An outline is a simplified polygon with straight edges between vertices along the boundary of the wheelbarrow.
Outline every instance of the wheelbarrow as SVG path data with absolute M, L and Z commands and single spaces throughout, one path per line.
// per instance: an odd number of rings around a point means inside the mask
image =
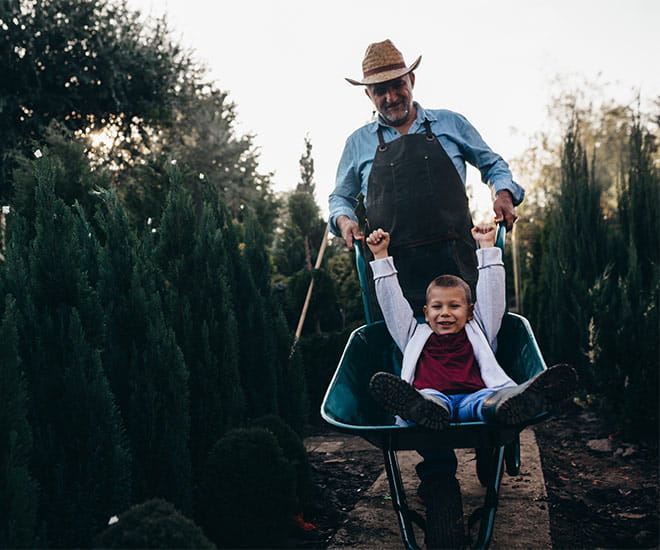
M 520 451 L 519 434 L 525 427 L 543 420 L 549 415 L 547 411 L 522 424 L 513 426 L 501 426 L 478 421 L 451 423 L 447 429 L 437 432 L 417 426 L 402 426 L 374 400 L 369 389 L 369 381 L 374 373 L 381 371 L 401 375 L 401 353 L 392 340 L 383 321 L 374 321 L 372 300 L 362 242 L 356 242 L 354 246 L 366 320 L 366 324 L 351 333 L 321 406 L 321 417 L 338 431 L 359 435 L 382 450 L 394 508 L 405 548 L 418 550 L 413 529 L 413 522 L 425 530 L 425 519 L 408 506 L 397 458 L 397 450 L 476 448 L 476 472 L 485 492 L 484 504 L 470 516 L 469 525 L 479 522 L 479 529 L 474 548 L 487 549 L 492 536 L 495 515 L 498 505 L 500 485 L 504 470 L 511 476 L 518 475 L 520 467 Z M 497 360 L 511 378 L 519 385 L 547 368 L 528 322 L 524 317 L 507 311 L 498 334 Z M 496 245 L 504 249 L 505 229 L 499 227 Z

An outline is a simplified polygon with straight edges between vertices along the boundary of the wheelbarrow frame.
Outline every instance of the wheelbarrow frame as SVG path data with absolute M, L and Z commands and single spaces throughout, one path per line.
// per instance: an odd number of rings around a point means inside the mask
M 375 372 L 386 371 L 399 375 L 401 368 L 401 353 L 392 340 L 383 321 L 374 321 L 370 302 L 366 263 L 360 242 L 355 242 L 356 260 L 367 323 L 351 333 L 334 375 L 327 389 L 321 408 L 321 417 L 338 431 L 360 436 L 382 450 L 393 505 L 405 547 L 411 550 L 419 549 L 413 529 L 413 522 L 425 529 L 425 520 L 408 506 L 397 457 L 399 450 L 473 448 L 477 450 L 477 475 L 485 490 L 484 504 L 470 516 L 469 526 L 479 519 L 479 532 L 473 548 L 487 549 L 492 536 L 495 514 L 498 505 L 500 485 L 505 467 L 508 475 L 518 475 L 520 466 L 519 434 L 525 427 L 543 420 L 550 414 L 545 412 L 523 424 L 512 426 L 499 426 L 480 421 L 452 423 L 443 432 L 436 432 L 417 426 L 396 426 L 395 418 L 376 403 L 368 388 L 370 378 Z M 497 359 L 509 376 L 520 384 L 547 368 L 528 322 L 524 317 L 508 312 L 504 316 L 498 338 Z M 504 248 L 504 228 L 498 231 L 497 246 Z

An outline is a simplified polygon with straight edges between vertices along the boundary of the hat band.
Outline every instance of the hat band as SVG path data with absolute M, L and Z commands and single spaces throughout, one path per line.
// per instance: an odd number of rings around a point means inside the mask
M 397 69 L 407 68 L 404 62 L 395 64 L 379 67 L 375 69 L 363 72 L 363 77 L 368 77 L 379 73 Z

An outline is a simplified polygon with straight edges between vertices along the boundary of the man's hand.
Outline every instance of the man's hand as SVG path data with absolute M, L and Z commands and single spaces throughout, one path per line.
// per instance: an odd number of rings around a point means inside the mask
M 390 234 L 379 228 L 371 233 L 366 240 L 368 246 L 374 256 L 374 259 L 383 259 L 388 257 L 388 248 L 390 241 Z
M 516 221 L 517 217 L 513 203 L 513 199 L 509 190 L 502 190 L 497 193 L 493 206 L 493 209 L 495 213 L 495 222 L 499 223 L 505 220 L 507 231 L 511 230 L 515 221 Z
M 359 231 L 359 227 L 357 223 L 344 215 L 342 215 L 337 218 L 336 223 L 339 230 L 348 250 L 352 250 L 354 240 L 362 240 L 364 237 L 363 233 Z

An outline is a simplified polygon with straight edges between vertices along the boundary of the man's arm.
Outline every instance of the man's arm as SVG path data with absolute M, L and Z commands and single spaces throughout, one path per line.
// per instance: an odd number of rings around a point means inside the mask
M 357 205 L 357 198 L 361 190 L 360 182 L 355 165 L 355 146 L 349 137 L 346 142 L 337 170 L 335 188 L 329 197 L 329 229 L 335 236 L 341 236 L 349 250 L 353 248 L 353 240 L 362 238 L 354 211 Z
M 484 183 L 488 183 L 492 188 L 496 196 L 493 206 L 496 222 L 506 221 L 507 231 L 511 229 L 516 219 L 515 206 L 521 203 L 524 197 L 524 189 L 514 181 L 507 163 L 487 145 L 479 133 L 464 116 L 457 114 L 456 124 L 462 138 L 461 148 L 467 161 L 479 169 L 481 173 L 481 178 Z

